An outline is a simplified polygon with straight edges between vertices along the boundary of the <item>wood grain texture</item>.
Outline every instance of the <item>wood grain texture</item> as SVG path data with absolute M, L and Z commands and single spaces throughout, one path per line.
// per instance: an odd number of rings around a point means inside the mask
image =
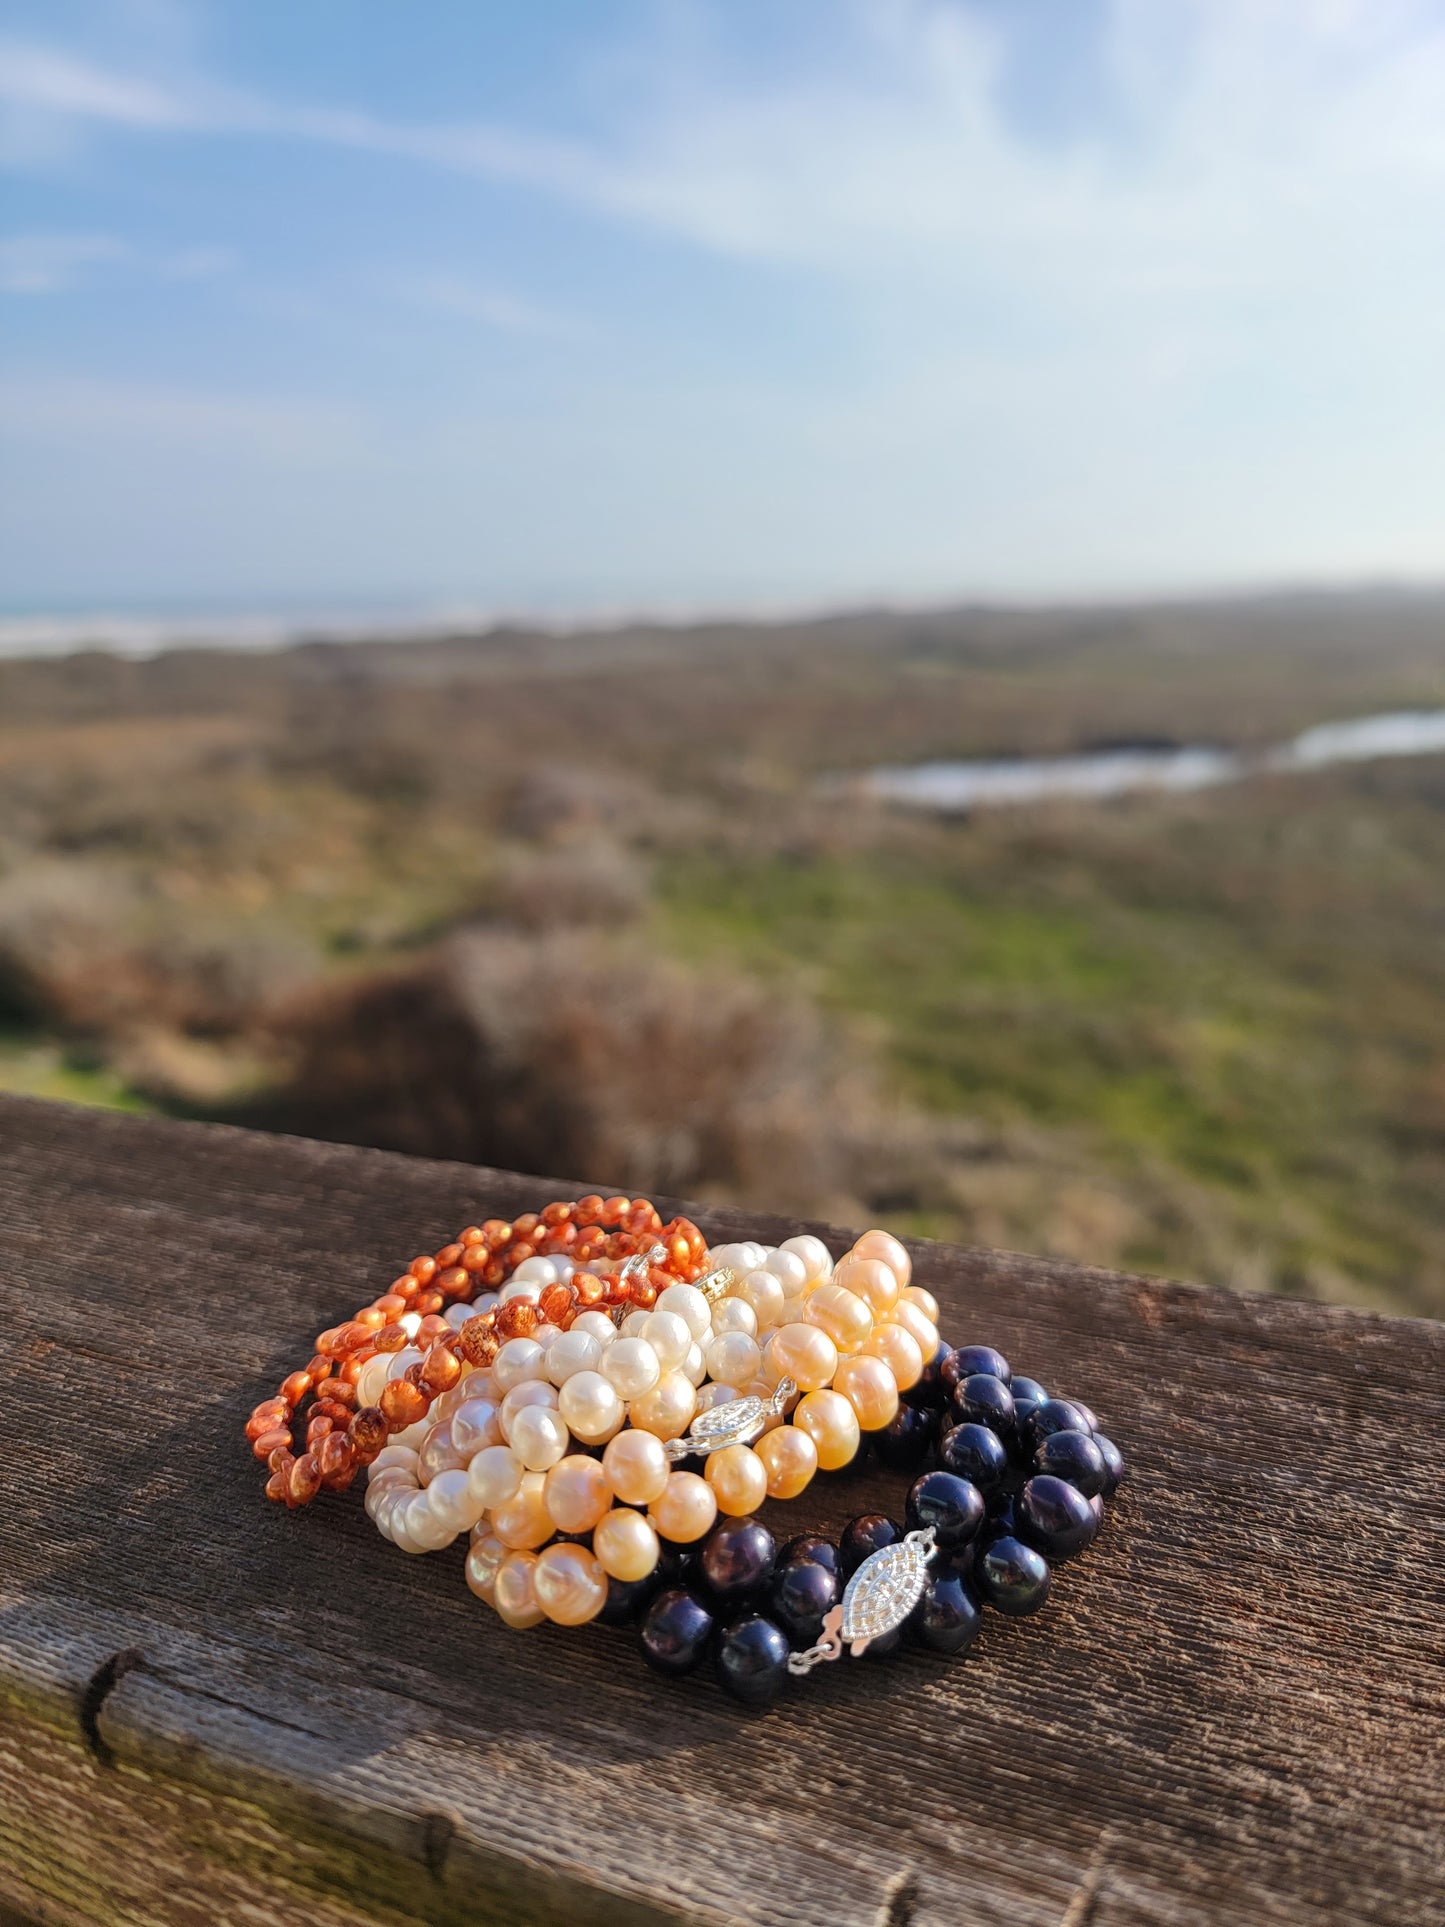
M 9 1363 L 0 1588 L 0 1920 L 33 1923 L 576 1923 L 780 1927 L 1090 1927 L 1445 1922 L 1445 1695 L 1442 1691 L 1445 1329 L 1302 1304 L 1243 1298 L 995 1253 L 919 1246 L 918 1274 L 942 1299 L 949 1336 L 996 1342 L 1026 1371 L 1093 1404 L 1131 1459 L 1132 1478 L 1092 1554 L 1065 1569 L 1047 1611 L 1021 1624 L 990 1618 L 969 1658 L 827 1668 L 764 1715 L 737 1708 L 707 1679 L 658 1681 L 612 1630 L 508 1632 L 464 1590 L 460 1550 L 409 1560 L 378 1540 L 354 1491 L 292 1515 L 264 1503 L 239 1431 L 249 1408 L 327 1325 L 467 1220 L 519 1211 L 571 1186 L 315 1143 L 0 1099 L 0 1288 Z M 774 1512 L 787 1533 L 901 1501 L 901 1481 L 857 1473 Z M 739 1235 L 736 1213 L 699 1211 L 710 1235 Z

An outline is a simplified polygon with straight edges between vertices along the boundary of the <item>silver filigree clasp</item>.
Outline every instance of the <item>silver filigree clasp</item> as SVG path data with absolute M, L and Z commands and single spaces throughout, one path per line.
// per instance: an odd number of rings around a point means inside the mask
M 752 1395 L 728 1401 L 696 1416 L 686 1434 L 665 1442 L 664 1449 L 669 1459 L 675 1461 L 691 1456 L 704 1456 L 735 1444 L 749 1444 L 761 1434 L 770 1418 L 783 1415 L 790 1400 L 797 1394 L 799 1387 L 791 1378 L 784 1377 L 768 1399 Z
M 870 1555 L 851 1577 L 840 1605 L 832 1609 L 823 1621 L 823 1636 L 815 1646 L 789 1656 L 788 1667 L 792 1674 L 805 1674 L 817 1665 L 841 1657 L 845 1643 L 854 1657 L 861 1655 L 873 1641 L 901 1626 L 915 1607 L 926 1586 L 929 1564 L 937 1550 L 935 1529 L 931 1526 L 908 1533 L 905 1538 Z

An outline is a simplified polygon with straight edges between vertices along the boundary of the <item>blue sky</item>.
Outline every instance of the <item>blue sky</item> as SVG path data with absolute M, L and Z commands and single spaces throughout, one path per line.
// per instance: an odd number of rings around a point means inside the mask
M 1127 592 L 1264 582 L 1445 576 L 1445 6 L 1408 0 L 604 0 L 430 0 L 404 7 L 377 0 L 9 0 L 0 49 L 0 601 L 12 609 L 435 606 L 577 610 Z

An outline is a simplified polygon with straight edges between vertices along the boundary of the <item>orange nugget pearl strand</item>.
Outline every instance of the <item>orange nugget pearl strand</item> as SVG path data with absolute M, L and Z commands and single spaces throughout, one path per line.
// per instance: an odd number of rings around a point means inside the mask
M 437 1398 L 455 1387 L 468 1369 L 489 1364 L 504 1343 L 540 1327 L 568 1330 L 589 1310 L 649 1309 L 670 1286 L 702 1275 L 706 1244 L 695 1226 L 680 1217 L 665 1225 L 649 1200 L 592 1195 L 575 1202 L 554 1202 L 511 1223 L 496 1219 L 465 1229 L 458 1240 L 414 1261 L 387 1291 L 344 1324 L 320 1333 L 309 1364 L 284 1378 L 275 1395 L 255 1406 L 244 1429 L 255 1456 L 268 1465 L 267 1497 L 294 1507 L 309 1501 L 323 1488 L 342 1490 L 396 1438 L 421 1424 Z M 303 1403 L 312 1396 L 303 1451 L 296 1454 L 293 1427 Z M 458 1316 L 480 1290 L 489 1296 L 472 1317 Z M 376 1392 L 375 1402 L 357 1395 L 361 1385 Z

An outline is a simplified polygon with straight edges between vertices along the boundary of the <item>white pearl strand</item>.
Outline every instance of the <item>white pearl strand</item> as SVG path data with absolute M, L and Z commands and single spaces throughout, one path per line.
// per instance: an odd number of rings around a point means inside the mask
M 832 1258 L 820 1240 L 803 1234 L 776 1248 L 749 1241 L 716 1247 L 709 1253 L 708 1268 L 731 1267 L 741 1282 L 714 1304 L 694 1286 L 678 1283 L 665 1289 L 652 1310 L 633 1309 L 619 1327 L 602 1311 L 583 1311 L 566 1332 L 547 1325 L 504 1343 L 490 1367 L 472 1368 L 420 1421 L 390 1440 L 369 1467 L 365 1507 L 381 1534 L 409 1553 L 441 1550 L 519 1494 L 528 1475 L 543 1475 L 565 1456 L 572 1441 L 602 1445 L 631 1421 L 661 1438 L 679 1436 L 701 1410 L 748 1393 L 771 1396 L 760 1340 L 800 1311 L 803 1290 L 831 1276 Z M 563 1258 L 532 1257 L 519 1266 L 503 1290 L 446 1312 L 452 1326 L 513 1297 L 537 1299 L 548 1284 L 569 1278 L 574 1267 Z M 357 1388 L 359 1402 L 370 1403 L 423 1354 L 409 1347 L 368 1361 Z

